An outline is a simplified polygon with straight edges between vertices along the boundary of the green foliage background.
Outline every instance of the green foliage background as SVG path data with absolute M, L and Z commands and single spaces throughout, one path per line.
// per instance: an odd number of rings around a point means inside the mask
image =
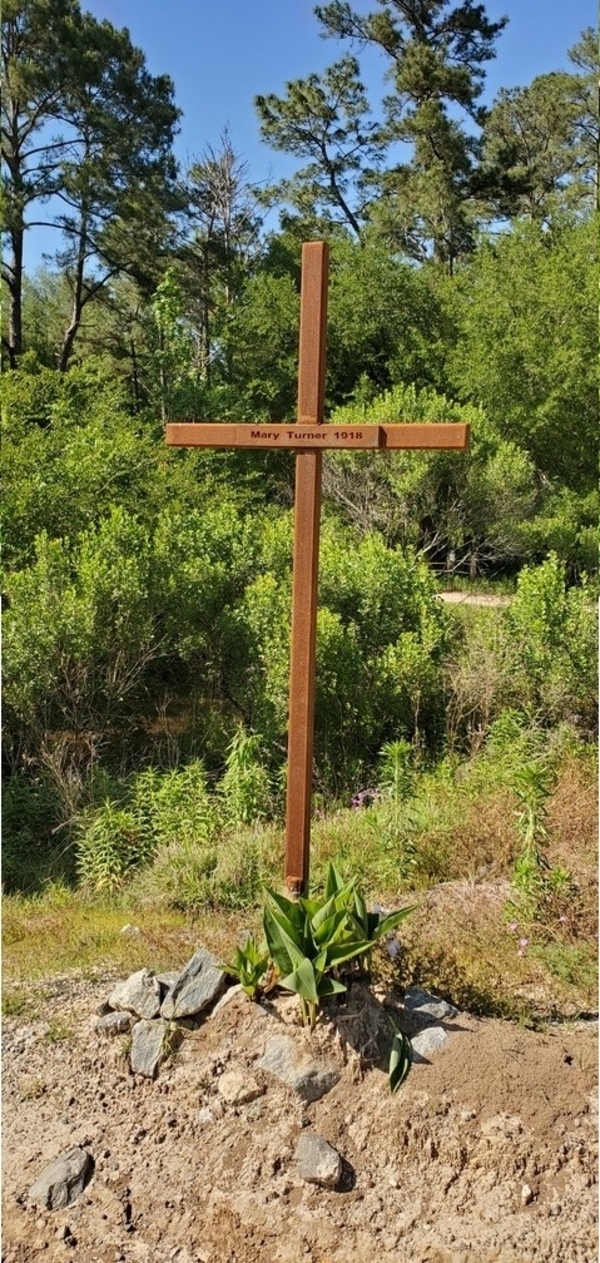
M 417 32 L 408 8 L 387 0 L 378 14 L 358 15 L 336 1 L 316 9 L 321 28 L 343 44 L 353 33 L 388 59 L 390 93 L 380 119 L 372 114 L 355 56 L 255 102 L 264 139 L 303 163 L 291 179 L 258 193 L 227 132 L 186 171 L 178 170 L 171 146 L 178 115 L 169 76 L 152 77 L 127 34 L 82 12 L 76 0 L 10 0 L 4 30 L 7 71 L 3 124 L 7 257 L 2 406 L 4 669 L 5 882 L 31 888 L 60 873 L 113 893 L 134 878 L 189 904 L 249 902 L 268 866 L 255 830 L 280 820 L 284 803 L 291 584 L 293 456 L 286 452 L 168 450 L 162 434 L 166 419 L 292 420 L 295 414 L 301 241 L 326 236 L 331 246 L 326 414 L 340 425 L 457 420 L 472 426 L 469 454 L 330 452 L 325 460 L 317 662 L 315 797 L 320 812 L 402 783 L 409 799 L 419 778 L 486 754 L 507 716 L 549 740 L 567 726 L 578 740 L 593 741 L 596 721 L 594 597 L 597 562 L 595 261 L 597 250 L 595 47 L 589 31 L 570 54 L 573 69 L 500 94 L 488 111 L 481 108 L 484 70 L 502 28 L 477 7 L 467 42 L 459 38 L 467 6 L 426 0 Z M 70 211 L 54 218 L 57 248 L 50 265 L 31 275 L 22 266 L 28 209 L 55 190 L 69 198 Z M 437 588 L 456 581 L 498 584 L 515 598 L 508 608 L 470 620 L 443 607 Z M 416 872 L 413 840 L 398 794 L 381 819 L 400 880 Z M 280 207 L 279 229 L 265 229 L 264 210 Z M 72 162 L 73 135 L 84 146 Z

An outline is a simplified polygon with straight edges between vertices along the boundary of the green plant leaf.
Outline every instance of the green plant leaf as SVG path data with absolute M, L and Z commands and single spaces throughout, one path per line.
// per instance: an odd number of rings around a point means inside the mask
M 291 973 L 306 959 L 305 954 L 292 936 L 269 907 L 265 905 L 264 914 L 264 930 L 271 956 L 281 975 L 285 976 Z
M 326 884 L 325 895 L 327 899 L 339 892 L 343 890 L 346 884 L 341 877 L 334 864 L 330 862 L 328 868 L 326 880 Z
M 311 918 L 318 912 L 323 905 L 323 900 L 318 898 L 316 899 L 310 899 L 301 897 L 297 902 L 307 916 Z
M 400 924 L 409 914 L 418 909 L 419 905 L 412 905 L 398 911 L 390 914 L 379 921 L 373 933 L 372 937 L 376 941 L 386 934 L 390 932 Z
M 270 888 L 265 887 L 265 894 L 267 902 L 271 902 L 286 919 L 294 926 L 300 930 L 303 924 L 304 918 L 301 902 L 289 899 Z
M 341 912 L 346 916 L 349 897 L 351 892 L 351 888 L 345 888 L 330 897 L 322 903 L 311 919 L 311 932 L 316 932 L 320 927 L 324 923 L 337 913 Z
M 366 953 L 371 945 L 365 940 L 353 941 L 333 945 L 327 949 L 327 966 L 328 968 L 340 965 L 344 962 Z
M 318 1000 L 317 983 L 312 963 L 308 958 L 304 958 L 294 970 L 287 976 L 279 980 L 281 986 L 297 994 L 309 1004 L 317 1006 Z
M 325 975 L 318 983 L 318 991 L 319 997 L 331 994 L 346 992 L 347 988 L 345 984 L 338 980 Z
M 392 1094 L 396 1092 L 407 1077 L 412 1065 L 412 1050 L 410 1041 L 404 1033 L 395 1028 L 390 1054 L 389 1065 L 389 1080 L 390 1090 Z
M 366 936 L 368 936 L 369 916 L 367 912 L 365 900 L 360 892 L 357 889 L 354 893 L 354 913 L 357 920 L 362 926 Z
M 344 933 L 348 934 L 350 930 L 348 923 L 347 913 L 343 910 L 339 910 L 316 928 L 313 927 L 313 936 L 315 943 L 323 946 L 327 946 L 338 941 Z

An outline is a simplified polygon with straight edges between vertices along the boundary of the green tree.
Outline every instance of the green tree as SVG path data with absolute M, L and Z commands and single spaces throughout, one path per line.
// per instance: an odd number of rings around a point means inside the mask
M 58 121 L 70 73 L 69 57 L 74 45 L 79 9 L 74 0 L 8 0 L 3 12 L 2 43 L 3 86 L 1 125 L 2 159 L 6 174 L 4 186 L 4 228 L 9 250 L 3 261 L 3 277 L 9 292 L 8 330 L 5 340 L 10 364 L 14 365 L 23 348 L 22 297 L 26 216 L 33 203 L 46 200 L 57 188 L 57 157 L 60 153 L 60 145 L 49 132 L 49 127 Z
M 346 56 L 323 73 L 288 83 L 286 96 L 282 98 L 272 94 L 255 98 L 263 139 L 274 148 L 310 161 L 294 177 L 269 190 L 267 197 L 272 201 L 288 201 L 303 218 L 312 217 L 315 224 L 332 219 L 343 224 L 360 238 L 368 197 L 365 178 L 372 164 L 378 165 L 382 152 L 380 127 L 370 120 L 368 103 L 356 59 Z
M 584 167 L 591 175 L 595 209 L 600 211 L 600 109 L 598 83 L 600 72 L 600 55 L 597 33 L 592 27 L 588 27 L 582 33 L 579 41 L 568 52 L 570 62 L 577 68 L 573 86 L 573 94 L 577 109 L 576 127 L 584 160 Z
M 181 291 L 171 267 L 165 274 L 154 295 L 152 305 L 158 336 L 158 344 L 154 355 L 159 383 L 160 412 L 163 422 L 174 418 L 177 407 L 177 396 L 181 394 L 192 373 L 193 344 L 191 327 L 184 317 Z
M 473 228 L 473 176 L 476 170 L 477 142 L 472 130 L 481 126 L 485 114 L 479 103 L 484 81 L 484 64 L 494 56 L 494 44 L 507 19 L 493 23 L 487 18 L 484 7 L 469 0 L 454 6 L 447 0 L 381 0 L 379 12 L 363 14 L 355 11 L 347 0 L 333 0 L 329 4 L 317 6 L 316 13 L 328 35 L 375 47 L 387 58 L 392 91 L 385 102 L 387 141 L 412 145 L 412 158 L 385 172 L 381 181 L 381 195 L 372 216 L 386 237 L 421 261 L 431 253 L 451 270 L 456 259 L 471 247 Z M 469 130 L 457 119 L 457 111 L 468 118 Z
M 141 51 L 133 46 L 128 33 L 81 11 L 75 0 L 12 0 L 4 27 L 5 91 L 3 102 L 3 153 L 8 171 L 7 198 L 11 254 L 6 274 L 10 293 L 9 355 L 12 365 L 23 349 L 21 307 L 24 238 L 27 228 L 38 222 L 24 217 L 36 201 L 49 202 L 44 224 L 60 231 L 64 244 L 57 256 L 71 290 L 71 309 L 58 354 L 58 367 L 66 369 L 85 306 L 122 270 L 157 283 L 155 254 L 164 249 L 169 213 L 180 204 L 176 188 L 176 167 L 171 148 L 179 112 L 173 103 L 173 86 L 168 76 L 151 76 Z M 60 130 L 50 132 L 48 125 L 55 121 Z
M 331 405 L 342 404 L 358 387 L 371 396 L 397 382 L 439 386 L 443 381 L 444 366 L 443 339 L 447 332 L 444 307 L 425 273 L 394 256 L 376 236 L 367 233 L 362 245 L 349 241 L 341 241 L 333 245 L 329 307 L 328 395 Z
M 517 216 L 543 221 L 564 210 L 577 210 L 589 201 L 595 165 L 580 136 L 581 107 L 579 99 L 581 85 L 578 76 L 561 71 L 537 77 L 527 88 L 502 89 L 486 120 L 483 139 L 484 169 L 499 172 L 498 187 L 501 195 L 492 198 L 492 212 L 510 217 Z
M 494 240 L 484 241 L 471 261 L 459 272 L 449 291 L 458 329 L 457 340 L 449 355 L 449 376 L 458 397 L 481 404 L 497 431 L 530 453 L 541 479 L 587 495 L 596 485 L 597 378 L 596 373 L 597 319 L 593 261 L 597 250 L 595 223 L 558 223 L 550 234 L 537 224 L 521 224 Z

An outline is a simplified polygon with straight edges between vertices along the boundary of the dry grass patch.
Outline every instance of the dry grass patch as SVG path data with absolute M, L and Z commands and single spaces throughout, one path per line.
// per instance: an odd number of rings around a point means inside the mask
M 245 925 L 251 925 L 253 918 L 247 914 L 205 913 L 192 917 L 168 908 L 132 903 L 124 898 L 118 901 L 85 900 L 79 892 L 62 891 L 60 897 L 51 894 L 33 899 L 8 895 L 3 901 L 3 981 L 10 984 L 74 970 L 93 974 L 99 969 L 127 974 L 144 967 L 159 969 L 175 968 L 182 964 L 201 942 L 217 955 L 226 954 Z M 122 932 L 128 924 L 140 932 Z
M 421 908 L 404 924 L 402 937 L 404 950 L 400 968 L 403 983 L 417 982 L 440 993 L 456 1004 L 473 1012 L 537 1022 L 554 1017 L 570 1017 L 597 1010 L 596 954 L 594 943 L 582 939 L 575 945 L 560 941 L 536 940 L 536 931 L 526 927 L 512 928 L 506 912 L 511 890 L 508 882 L 476 884 L 457 880 L 427 892 L 422 899 Z M 520 946 L 522 938 L 528 939 L 525 948 Z

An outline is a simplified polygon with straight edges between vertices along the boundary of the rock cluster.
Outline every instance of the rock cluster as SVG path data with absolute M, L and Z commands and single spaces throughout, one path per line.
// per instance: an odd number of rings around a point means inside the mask
M 108 1012 L 103 1012 L 96 1024 L 97 1032 L 111 1035 L 132 1032 L 130 1060 L 132 1072 L 153 1079 L 168 1048 L 169 1023 L 173 1020 L 197 1016 L 210 1007 L 225 987 L 224 975 L 215 958 L 205 948 L 200 948 L 179 972 L 156 974 L 149 969 L 139 970 L 115 986 L 103 1008 L 108 1008 Z
M 238 986 L 225 989 L 225 977 L 214 956 L 201 947 L 179 972 L 160 974 L 143 968 L 117 984 L 99 1009 L 94 1031 L 100 1036 L 131 1035 L 129 1054 L 131 1073 L 154 1080 L 160 1064 L 173 1044 L 177 1021 L 217 1012 L 242 992 Z M 221 1069 L 216 1098 L 200 1112 L 198 1122 L 210 1124 L 228 1109 L 235 1111 L 247 1105 L 260 1112 L 258 1100 L 268 1089 L 269 1076 L 279 1081 L 307 1105 L 324 1097 L 340 1080 L 341 1068 L 331 1056 L 312 1050 L 290 1033 L 266 1034 L 260 1055 L 255 1058 L 256 1078 L 241 1065 Z M 62 1208 L 79 1196 L 90 1179 L 95 1163 L 84 1147 L 74 1147 L 60 1154 L 39 1176 L 29 1191 L 29 1200 L 50 1210 Z M 423 1061 L 445 1044 L 449 1037 L 440 1022 L 456 1017 L 457 1009 L 417 987 L 407 990 L 404 1003 L 407 1030 L 412 1033 L 413 1061 Z M 298 1178 L 331 1190 L 340 1187 L 344 1165 L 340 1154 L 325 1139 L 309 1127 L 300 1134 L 294 1154 Z
M 411 1034 L 412 1060 L 416 1063 L 428 1062 L 430 1054 L 439 1050 L 448 1042 L 449 1036 L 447 1030 L 439 1023 L 444 1020 L 447 1022 L 458 1015 L 458 1010 L 447 1002 L 417 987 L 411 987 L 406 990 L 404 998 L 404 1007 L 407 1025 Z

